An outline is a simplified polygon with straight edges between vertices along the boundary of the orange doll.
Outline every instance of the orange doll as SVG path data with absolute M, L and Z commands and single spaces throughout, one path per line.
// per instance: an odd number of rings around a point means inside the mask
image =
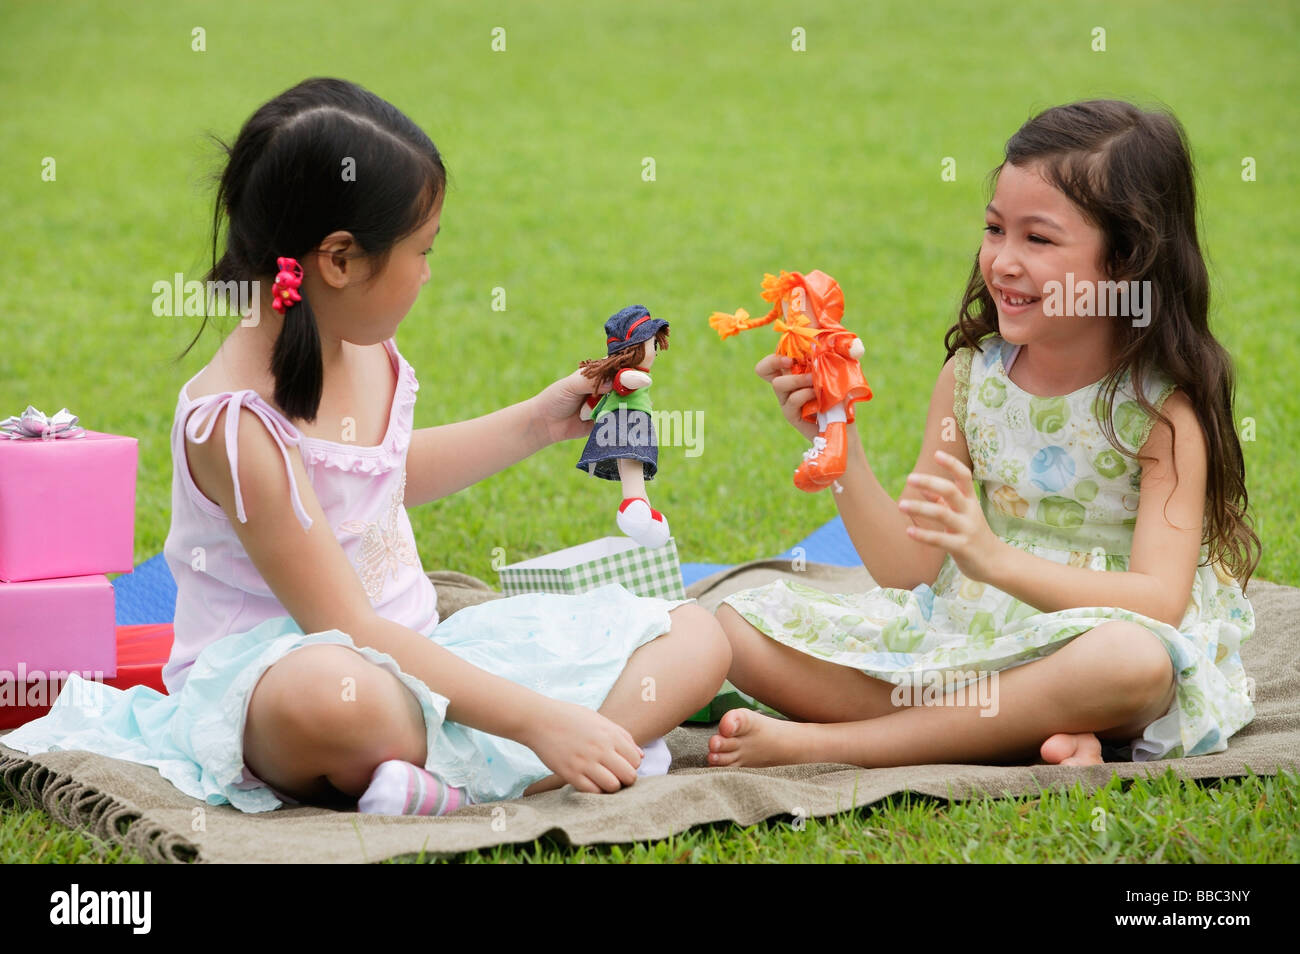
M 818 433 L 793 477 L 797 488 L 813 493 L 828 486 L 844 473 L 846 465 L 846 425 L 854 420 L 853 404 L 873 397 L 858 360 L 865 351 L 862 341 L 839 323 L 845 306 L 839 284 L 827 274 L 815 270 L 806 275 L 782 271 L 779 276 L 764 274 L 762 298 L 774 304 L 769 314 L 753 320 L 743 308 L 732 315 L 715 311 L 708 321 L 723 339 L 749 329 L 775 322 L 774 329 L 781 335 L 775 353 L 792 358 L 791 374 L 812 373 L 815 396 L 800 409 L 803 419 L 817 422 Z

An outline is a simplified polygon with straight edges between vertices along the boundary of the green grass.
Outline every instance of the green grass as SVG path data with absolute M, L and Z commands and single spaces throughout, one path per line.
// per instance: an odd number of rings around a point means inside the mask
M 750 369 L 773 342 L 764 332 L 719 343 L 704 321 L 711 310 L 756 309 L 763 271 L 823 269 L 841 281 L 875 399 L 860 409 L 860 429 L 873 469 L 895 496 L 915 461 L 929 396 L 982 222 L 984 180 L 1007 138 L 1034 110 L 1096 95 L 1168 104 L 1186 125 L 1198 163 L 1203 242 L 1213 277 L 1212 326 L 1237 363 L 1237 419 L 1253 418 L 1256 440 L 1244 444 L 1251 503 L 1265 547 L 1258 577 L 1300 584 L 1300 473 L 1294 465 L 1299 397 L 1290 382 L 1300 355 L 1293 301 L 1300 179 L 1295 51 L 1300 15 L 1293 3 L 1095 3 L 1085 11 L 1045 0 L 980 6 L 950 3 L 812 4 L 672 2 L 652 5 L 502 3 L 471 8 L 444 3 L 221 5 L 4 3 L 0 8 L 0 217 L 10 232 L 0 291 L 7 330 L 0 353 L 0 415 L 68 406 L 91 428 L 140 438 L 136 562 L 160 552 L 168 528 L 172 475 L 168 436 L 179 386 L 209 360 L 222 335 L 213 325 L 183 362 L 171 362 L 196 331 L 195 319 L 157 319 L 149 309 L 155 280 L 203 274 L 215 157 L 203 134 L 230 136 L 258 104 L 310 74 L 349 77 L 395 103 L 425 128 L 445 154 L 453 178 L 428 284 L 397 335 L 421 379 L 417 427 L 474 416 L 526 397 L 601 350 L 603 317 L 636 301 L 673 321 L 672 345 L 656 367 L 656 406 L 704 412 L 704 453 L 664 447 L 653 501 L 670 516 L 684 561 L 732 562 L 779 553 L 836 514 L 830 496 L 794 492 L 788 476 L 804 445 Z M 516 560 L 613 532 L 611 488 L 575 476 L 577 444 L 555 446 L 457 495 L 411 512 L 423 564 L 491 578 L 494 547 Z M 753 844 L 786 860 L 821 858 L 843 831 L 942 829 L 966 811 L 997 816 L 1011 802 L 846 814 L 789 838 L 786 824 L 693 832 L 650 849 L 621 849 L 624 861 L 684 850 L 740 858 Z M 1058 825 L 1071 803 L 1049 796 L 1023 813 L 1035 837 L 1014 849 L 1042 861 L 1084 849 Z M 72 860 L 35 813 L 5 812 L 0 855 Z M 1251 841 L 1226 843 L 1190 822 L 1210 860 L 1269 855 Z M 1227 782 L 1213 791 L 1248 817 L 1263 791 Z M 930 857 L 927 839 L 895 838 L 888 848 L 911 861 Z M 1159 818 L 1168 795 L 1142 792 L 1135 805 Z M 1278 785 L 1268 802 L 1295 800 L 1294 778 Z M 1154 856 L 1156 843 L 1135 837 L 1129 857 Z M 1241 181 L 1242 157 L 1256 158 L 1257 182 Z M 506 27 L 507 51 L 491 52 L 494 26 Z M 942 158 L 956 159 L 957 181 L 940 181 Z M 790 50 L 793 27 L 806 30 L 806 53 Z M 1106 28 L 1106 52 L 1091 51 L 1091 30 Z M 206 29 L 206 52 L 191 51 L 193 27 Z M 495 287 L 506 288 L 507 311 L 490 310 Z M 54 183 L 39 176 L 45 156 L 58 164 Z M 655 158 L 656 181 L 642 181 L 642 158 Z M 570 861 L 617 856 L 575 849 Z
M 1034 796 L 950 802 L 907 792 L 874 805 L 824 818 L 776 818 L 747 828 L 730 822 L 701 826 L 657 842 L 624 845 L 566 846 L 549 839 L 464 853 L 449 859 L 410 855 L 392 859 L 391 863 L 452 862 L 463 863 L 643 863 L 898 862 L 941 863 L 945 862 L 1294 863 L 1300 860 L 1300 836 L 1292 822 L 1300 810 L 1300 776 L 1285 771 L 1277 778 L 1255 776 L 1187 783 L 1170 771 L 1150 779 L 1121 780 L 1117 775 L 1095 793 L 1078 787 Z M 118 847 L 61 827 L 39 811 L 0 813 L 0 863 L 31 862 L 108 863 L 140 860 Z
M 122 846 L 107 843 L 80 831 L 69 830 L 51 819 L 46 812 L 38 810 L 18 811 L 11 800 L 0 798 L 0 849 L 0 864 L 33 863 L 143 863 L 143 859 Z
M 506 846 L 466 854 L 456 860 L 468 863 L 497 863 L 505 861 L 607 863 L 664 862 L 770 863 L 795 860 L 814 863 L 855 862 L 957 862 L 1282 863 L 1300 860 L 1300 837 L 1291 821 L 1300 807 L 1297 775 L 1237 778 L 1190 784 L 1168 771 L 1151 779 L 1122 780 L 1117 776 L 1097 792 L 1085 792 L 1079 787 L 1037 796 L 952 802 L 904 792 L 869 807 L 821 819 L 775 819 L 747 828 L 732 823 L 696 828 L 660 842 L 571 848 L 539 840 L 528 847 Z

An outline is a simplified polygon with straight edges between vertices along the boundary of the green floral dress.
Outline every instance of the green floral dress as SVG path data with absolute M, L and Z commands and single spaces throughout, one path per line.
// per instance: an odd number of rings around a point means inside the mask
M 911 590 L 879 586 L 865 593 L 836 595 L 788 579 L 734 594 L 724 600 L 762 632 L 787 646 L 910 689 L 914 701 L 922 687 L 942 692 L 973 685 L 974 678 L 1033 661 L 1057 651 L 1071 639 L 1109 620 L 1129 620 L 1150 628 L 1165 645 L 1177 675 L 1177 695 L 1168 712 L 1114 754 L 1137 761 L 1224 752 L 1229 737 L 1253 719 L 1252 689 L 1238 649 L 1254 632 L 1254 614 L 1238 583 L 1217 563 L 1197 567 L 1186 612 L 1178 627 L 1137 613 L 1113 607 L 1078 607 L 1046 614 L 989 585 L 966 578 L 947 555 L 933 585 L 921 584 Z M 1007 375 L 1018 350 L 995 335 L 956 354 L 955 418 L 966 437 L 982 507 L 991 529 L 1011 545 L 1051 561 L 1096 570 L 1128 570 L 1140 485 L 1140 462 L 1119 454 L 1108 442 L 1097 418 L 1106 411 L 1099 382 L 1064 396 L 1040 397 L 1021 390 Z M 1115 399 L 1114 433 L 1135 454 L 1144 444 L 1154 421 L 1141 410 L 1126 372 Z M 1159 372 L 1145 381 L 1145 397 L 1159 409 L 1175 385 Z

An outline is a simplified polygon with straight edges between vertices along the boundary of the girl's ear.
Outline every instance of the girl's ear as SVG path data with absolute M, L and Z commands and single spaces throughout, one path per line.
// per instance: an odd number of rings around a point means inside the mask
M 330 234 L 320 243 L 316 250 L 315 262 L 318 273 L 325 282 L 332 287 L 342 288 L 357 278 L 357 270 L 352 264 L 360 258 L 358 245 L 350 232 L 339 231 Z

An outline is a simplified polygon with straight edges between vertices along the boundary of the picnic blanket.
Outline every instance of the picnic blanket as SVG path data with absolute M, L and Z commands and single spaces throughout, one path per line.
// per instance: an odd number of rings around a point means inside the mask
M 1248 594 L 1256 611 L 1257 631 L 1241 650 L 1245 667 L 1257 682 L 1255 720 L 1232 739 L 1225 753 L 1149 763 L 1116 762 L 1086 767 L 1048 766 L 928 765 L 872 769 L 826 763 L 756 769 L 706 767 L 705 756 L 713 726 L 681 727 L 666 737 L 675 760 L 668 776 L 644 778 L 616 794 L 582 794 L 569 787 L 516 800 L 472 806 L 447 817 L 376 816 L 311 807 L 284 807 L 268 813 L 244 814 L 228 805 L 210 806 L 182 794 L 150 767 L 73 750 L 27 756 L 0 744 L 0 791 L 24 806 L 42 808 L 62 824 L 126 846 L 153 862 L 371 862 L 423 852 L 428 857 L 547 837 L 572 844 L 619 843 L 660 839 L 703 823 L 733 821 L 747 826 L 768 818 L 820 817 L 866 805 L 905 791 L 948 799 L 1013 796 L 1079 785 L 1088 791 L 1105 785 L 1114 772 L 1124 778 L 1162 774 L 1168 768 L 1187 779 L 1276 774 L 1280 768 L 1295 771 L 1300 758 L 1300 655 L 1297 651 L 1300 589 L 1253 580 Z M 835 593 L 873 586 L 866 570 L 812 563 L 795 572 L 789 560 L 763 560 L 723 570 L 691 585 L 686 592 L 712 611 L 727 594 L 788 576 Z M 462 574 L 433 573 L 444 617 L 462 606 L 499 596 L 484 583 Z

